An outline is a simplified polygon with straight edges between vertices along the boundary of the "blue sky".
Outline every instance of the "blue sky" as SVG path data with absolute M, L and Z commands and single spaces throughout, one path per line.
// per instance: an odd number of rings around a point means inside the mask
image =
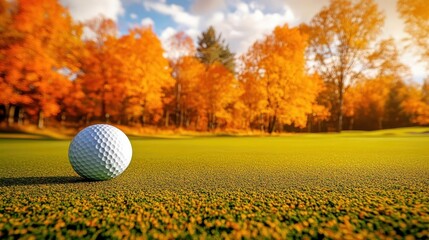
M 165 15 L 158 12 L 150 10 L 146 10 L 142 3 L 133 2 L 129 2 L 124 4 L 124 6 L 126 13 L 118 17 L 118 25 L 121 32 L 127 32 L 131 25 L 141 25 L 142 19 L 151 19 L 155 22 L 156 20 L 156 28 L 153 28 L 159 36 L 165 28 L 175 25 L 170 16 Z M 181 1 L 188 4 L 187 5 L 186 8 L 189 8 L 189 1 Z M 177 2 L 181 2 L 179 1 L 171 1 L 171 3 Z
M 211 25 L 220 33 L 229 45 L 232 51 L 238 54 L 244 53 L 253 42 L 262 38 L 273 30 L 275 26 L 287 23 L 293 26 L 303 22 L 307 22 L 324 6 L 328 4 L 330 0 L 268 0 L 262 1 L 250 0 L 129 0 L 60 0 L 62 4 L 68 7 L 74 19 L 81 21 L 88 20 L 101 14 L 116 21 L 122 34 L 126 33 L 131 26 L 151 25 L 168 52 L 167 40 L 178 31 L 184 31 L 195 40 L 201 32 Z M 402 39 L 407 36 L 403 30 L 403 24 L 396 11 L 396 0 L 375 0 L 386 16 L 382 37 L 394 37 L 400 49 L 404 47 Z M 411 51 L 407 51 L 402 57 L 403 62 L 410 66 L 415 80 L 421 81 L 426 74 L 424 65 L 420 63 L 416 54 Z

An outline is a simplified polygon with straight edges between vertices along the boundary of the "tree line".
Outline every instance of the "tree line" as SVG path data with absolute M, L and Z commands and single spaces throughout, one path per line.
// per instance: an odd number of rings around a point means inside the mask
M 400 61 L 401 50 L 396 47 L 394 39 L 380 39 L 385 16 L 373 0 L 332 0 L 307 24 L 291 27 L 286 24 L 275 28 L 272 32 L 254 43 L 243 55 L 236 56 L 212 26 L 200 34 L 196 47 L 192 39 L 181 31 L 169 39 L 168 55 L 151 27 L 135 27 L 120 36 L 115 21 L 101 17 L 82 23 L 74 21 L 67 10 L 56 0 L 0 0 L 0 121 L 5 125 L 35 124 L 41 128 L 47 125 L 83 126 L 96 122 L 105 122 L 133 126 L 152 126 L 166 128 L 182 128 L 199 131 L 226 130 L 294 131 L 340 131 L 344 129 L 374 129 L 429 124 L 429 84 L 427 80 L 420 85 L 410 80 L 410 67 Z M 406 25 L 406 31 L 413 37 L 407 43 L 417 49 L 422 61 L 429 62 L 429 9 L 423 0 L 398 0 L 397 8 Z

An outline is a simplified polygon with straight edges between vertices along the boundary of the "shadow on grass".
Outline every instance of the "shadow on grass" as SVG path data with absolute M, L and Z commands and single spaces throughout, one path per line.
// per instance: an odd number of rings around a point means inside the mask
M 0 187 L 19 186 L 37 185 L 42 184 L 69 184 L 74 183 L 91 182 L 91 180 L 76 176 L 50 176 L 48 177 L 14 177 L 6 178 L 0 177 Z

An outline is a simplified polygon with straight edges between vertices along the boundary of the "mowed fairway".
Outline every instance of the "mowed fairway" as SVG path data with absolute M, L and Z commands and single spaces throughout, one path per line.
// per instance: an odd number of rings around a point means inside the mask
M 43 238 L 63 236 L 67 238 L 169 238 L 261 238 L 265 237 L 281 239 L 294 237 L 346 239 L 392 238 L 429 238 L 429 134 L 391 134 L 381 132 L 377 134 L 367 133 L 324 134 L 277 137 L 219 137 L 171 139 L 133 139 L 133 159 L 128 169 L 119 177 L 110 181 L 88 182 L 77 176 L 67 159 L 68 141 L 38 140 L 0 140 L 0 238 L 12 238 L 33 236 Z

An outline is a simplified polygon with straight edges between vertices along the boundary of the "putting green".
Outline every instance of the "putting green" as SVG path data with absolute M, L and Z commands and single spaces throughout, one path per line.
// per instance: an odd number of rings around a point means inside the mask
M 313 134 L 282 137 L 202 137 L 178 139 L 133 139 L 133 159 L 128 169 L 116 179 L 100 182 L 89 182 L 79 177 L 73 170 L 67 159 L 68 141 L 7 139 L 0 140 L 0 238 L 30 236 L 41 238 L 63 236 L 68 238 L 117 237 L 193 238 L 204 237 L 253 238 L 257 237 L 282 238 L 293 237 L 328 238 L 402 238 L 406 236 L 418 238 L 429 238 L 429 136 L 423 128 L 406 129 L 376 132 L 347 132 L 343 134 Z

